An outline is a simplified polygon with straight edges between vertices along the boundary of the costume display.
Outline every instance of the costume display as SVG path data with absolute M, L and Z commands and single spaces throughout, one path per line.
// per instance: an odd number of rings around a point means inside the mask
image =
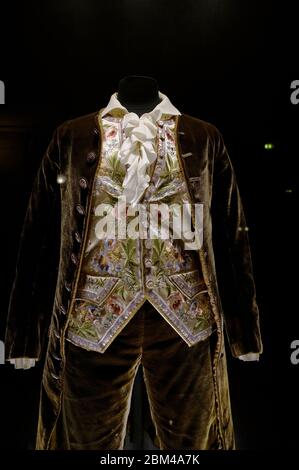
M 262 349 L 247 227 L 235 175 L 221 133 L 212 124 L 180 112 L 163 93 L 152 88 L 152 80 L 135 77 L 141 88 L 149 86 L 153 101 L 145 100 L 126 108 L 123 90 L 130 80 L 124 81 L 118 92 L 113 93 L 107 106 L 95 113 L 65 122 L 57 128 L 44 156 L 33 186 L 22 232 L 15 280 L 11 294 L 5 343 L 8 360 L 33 363 L 41 357 L 44 345 L 47 349 L 42 381 L 36 449 L 123 449 L 133 384 L 138 367 L 142 368 L 156 435 L 155 442 L 160 449 L 231 449 L 235 448 L 224 343 L 224 324 L 232 356 L 246 359 L 257 358 Z M 183 207 L 189 207 L 196 246 L 187 240 L 188 229 L 180 239 L 175 237 L 175 227 L 171 224 L 168 238 L 162 238 L 156 227 L 152 228 L 150 214 L 155 205 L 165 203 L 173 216 L 184 212 Z M 141 206 L 137 237 L 102 237 L 108 213 L 121 222 L 116 207 L 123 197 L 130 208 Z M 196 204 L 202 207 L 203 234 L 199 234 L 195 210 Z M 126 228 L 132 227 L 136 216 L 125 208 Z M 169 221 L 161 208 L 157 219 L 166 225 Z

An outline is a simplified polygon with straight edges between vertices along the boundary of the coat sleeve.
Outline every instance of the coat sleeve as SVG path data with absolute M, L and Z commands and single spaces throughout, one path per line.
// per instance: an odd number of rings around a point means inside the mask
M 59 153 L 58 130 L 56 130 L 50 143 L 43 157 L 34 181 L 26 212 L 20 237 L 15 274 L 9 300 L 8 314 L 5 338 L 5 351 L 6 359 L 24 357 L 40 359 L 43 344 L 49 324 L 54 298 L 54 291 L 57 279 L 59 246 L 60 194 L 60 189 L 57 179 L 59 171 Z
M 220 294 L 227 336 L 232 354 L 235 357 L 249 353 L 261 353 L 263 349 L 260 330 L 259 311 L 256 299 L 256 293 L 247 225 L 234 170 L 225 145 L 222 135 L 218 133 L 215 149 L 215 154 L 213 178 L 213 190 L 211 210 L 212 214 L 213 242 L 218 285 Z

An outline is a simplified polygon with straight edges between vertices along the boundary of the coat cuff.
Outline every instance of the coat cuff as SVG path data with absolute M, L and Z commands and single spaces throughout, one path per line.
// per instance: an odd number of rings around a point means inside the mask
M 257 340 L 254 345 L 250 345 L 240 341 L 241 342 L 235 342 L 230 344 L 230 349 L 233 356 L 233 357 L 237 358 L 244 355 L 252 353 L 257 354 L 261 354 L 263 351 L 263 346 L 261 342 L 262 341 Z
M 11 345 L 10 341 L 6 340 L 5 343 L 5 358 L 8 362 L 12 359 L 21 358 L 28 358 L 35 359 L 37 362 L 40 358 L 40 348 L 38 344 L 32 342 L 24 344 L 24 341 L 14 341 Z

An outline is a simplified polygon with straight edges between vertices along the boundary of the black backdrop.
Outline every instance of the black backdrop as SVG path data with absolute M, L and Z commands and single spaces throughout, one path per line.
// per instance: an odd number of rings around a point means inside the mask
M 1 229 L 2 262 L 0 339 L 3 339 L 8 300 L 14 273 L 19 235 L 32 182 L 43 153 L 55 127 L 65 120 L 94 111 L 105 105 L 122 77 L 129 74 L 148 75 L 157 78 L 160 88 L 181 111 L 214 123 L 223 133 L 236 171 L 248 221 L 262 325 L 264 352 L 259 363 L 246 363 L 229 358 L 231 392 L 238 447 L 242 449 L 295 449 L 298 441 L 298 367 L 290 362 L 290 343 L 299 337 L 299 326 L 297 302 L 297 250 L 298 176 L 296 171 L 298 155 L 298 121 L 299 107 L 290 102 L 290 83 L 299 78 L 297 63 L 296 13 L 292 1 L 274 5 L 269 0 L 259 1 L 218 0 L 204 1 L 111 0 L 107 2 L 92 0 L 40 1 L 12 2 L 5 6 L 1 4 L 1 48 L 0 79 L 5 83 L 6 104 L 0 106 Z M 9 365 L 0 365 L 2 434 L 1 449 L 24 449 L 33 447 L 41 366 L 29 371 L 16 371 Z M 145 436 L 138 434 L 141 418 L 137 411 L 143 384 L 137 383 L 133 406 L 135 432 L 130 447 L 139 448 Z M 275 144 L 273 150 L 266 150 L 263 145 L 268 142 Z

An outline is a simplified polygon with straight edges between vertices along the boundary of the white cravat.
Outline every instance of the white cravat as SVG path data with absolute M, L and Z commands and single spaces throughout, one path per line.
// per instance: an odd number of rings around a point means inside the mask
M 120 147 L 118 155 L 120 160 L 127 168 L 127 172 L 123 182 L 123 194 L 126 198 L 126 202 L 134 206 L 138 203 L 144 191 L 149 184 L 150 178 L 147 173 L 147 169 L 152 162 L 157 158 L 157 151 L 155 147 L 157 132 L 157 121 L 161 119 L 162 115 L 166 114 L 171 116 L 181 114 L 171 103 L 167 96 L 159 91 L 160 102 L 150 113 L 144 113 L 140 118 L 135 112 L 130 112 L 124 107 L 121 104 L 117 98 L 117 92 L 112 95 L 108 104 L 101 114 L 102 116 L 116 109 L 122 109 L 125 113 L 122 123 L 125 135 L 125 139 Z
M 127 172 L 123 182 L 123 194 L 126 198 L 126 202 L 134 206 L 138 203 L 144 191 L 149 184 L 150 178 L 147 172 L 147 167 L 157 158 L 157 153 L 154 145 L 157 132 L 157 126 L 154 119 L 159 120 L 163 112 L 159 111 L 155 114 L 145 113 L 140 117 L 135 113 L 131 112 L 125 115 L 123 119 L 123 127 L 126 137 L 121 146 L 119 152 L 120 161 L 127 167 Z

